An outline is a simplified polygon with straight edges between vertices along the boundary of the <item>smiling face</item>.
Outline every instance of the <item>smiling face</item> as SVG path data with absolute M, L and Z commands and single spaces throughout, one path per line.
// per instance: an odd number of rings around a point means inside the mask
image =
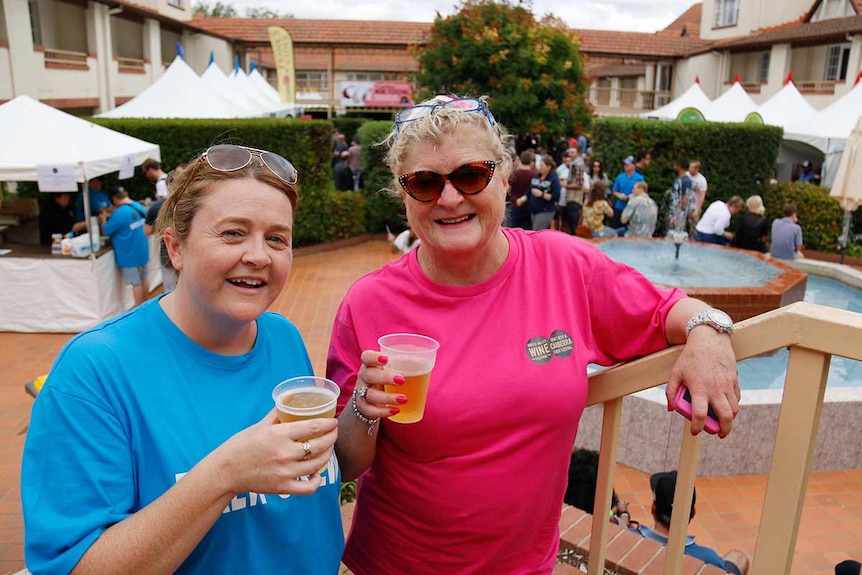
M 165 240 L 173 265 L 180 273 L 175 294 L 181 305 L 203 325 L 242 325 L 254 321 L 275 301 L 288 277 L 292 263 L 292 249 L 293 207 L 284 192 L 264 182 L 251 178 L 241 178 L 214 182 L 203 196 L 190 224 L 187 235 L 182 241 L 173 236 L 169 227 L 165 232 Z
M 442 261 L 453 255 L 468 253 L 475 257 L 488 249 L 492 241 L 501 239 L 501 226 L 505 211 L 505 199 L 510 163 L 503 162 L 497 166 L 490 184 L 480 193 L 473 195 L 460 194 L 447 180 L 441 195 L 434 201 L 425 203 L 417 201 L 405 195 L 404 199 L 408 221 L 411 227 L 422 241 L 421 249 L 433 258 Z M 416 144 L 405 156 L 401 166 L 401 173 L 409 173 L 422 170 L 446 174 L 471 161 L 500 160 L 483 129 L 465 124 L 444 135 L 436 142 L 424 142 Z

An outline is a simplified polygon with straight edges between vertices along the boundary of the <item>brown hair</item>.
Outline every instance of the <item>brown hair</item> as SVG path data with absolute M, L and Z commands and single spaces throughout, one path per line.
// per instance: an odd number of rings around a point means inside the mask
M 606 191 L 609 187 L 608 182 L 601 180 L 597 180 L 592 184 L 586 204 L 588 206 L 592 206 L 595 202 L 606 199 Z
M 167 228 L 171 228 L 173 237 L 182 242 L 188 237 L 193 216 L 198 212 L 205 197 L 211 190 L 213 184 L 224 181 L 249 178 L 262 182 L 282 192 L 288 199 L 295 213 L 298 197 L 296 186 L 286 183 L 278 177 L 262 162 L 259 156 L 253 155 L 248 165 L 241 169 L 230 171 L 220 171 L 211 167 L 201 154 L 190 163 L 183 170 L 176 173 L 168 180 L 169 195 L 160 209 L 155 225 L 156 234 L 159 238 L 163 237 Z

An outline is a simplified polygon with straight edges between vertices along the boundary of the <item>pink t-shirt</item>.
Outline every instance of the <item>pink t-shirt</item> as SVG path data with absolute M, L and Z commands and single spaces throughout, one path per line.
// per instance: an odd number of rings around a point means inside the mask
M 362 476 L 344 561 L 357 575 L 445 573 L 474 574 L 547 574 L 552 572 L 558 548 L 558 526 L 571 451 L 587 394 L 587 363 L 609 365 L 666 348 L 664 329 L 668 311 L 685 293 L 656 287 L 638 272 L 608 258 L 588 242 L 554 231 L 529 232 L 504 228 L 511 250 L 502 268 L 491 279 L 465 288 L 433 283 L 420 269 L 415 250 L 354 283 L 336 315 L 326 373 L 343 387 L 338 409 L 344 408 L 354 387 L 362 349 L 378 349 L 377 338 L 385 333 L 414 332 L 437 338 L 441 345 L 432 374 L 424 420 L 408 425 L 382 420 L 374 463 Z

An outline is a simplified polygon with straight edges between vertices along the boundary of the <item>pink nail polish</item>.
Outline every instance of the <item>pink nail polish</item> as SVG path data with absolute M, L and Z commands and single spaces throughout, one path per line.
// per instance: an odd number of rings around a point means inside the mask
M 392 380 L 397 384 L 403 384 L 405 383 L 405 379 L 403 376 L 399 375 L 395 375 Z
M 399 412 L 400 414 L 400 409 L 396 407 L 394 407 L 390 409 L 390 414 L 393 415 L 397 415 Z
M 387 364 L 389 360 L 387 356 L 385 355 L 379 355 L 378 358 L 378 363 L 382 365 L 383 365 Z
M 401 395 L 397 397 L 396 400 L 399 404 L 404 404 L 408 402 L 408 398 L 406 396 L 402 395 Z

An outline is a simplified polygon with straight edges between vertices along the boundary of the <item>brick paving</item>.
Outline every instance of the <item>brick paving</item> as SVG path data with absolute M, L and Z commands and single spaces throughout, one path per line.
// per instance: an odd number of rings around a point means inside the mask
M 19 483 L 21 453 L 32 400 L 23 390 L 23 384 L 35 376 L 48 371 L 56 355 L 72 334 L 21 334 L 0 332 L 0 459 L 0 574 L 15 572 L 23 567 L 23 523 L 21 515 Z M 272 308 L 290 318 L 299 328 L 305 339 L 316 373 L 323 373 L 331 325 L 338 303 L 352 281 L 395 257 L 385 241 L 373 240 L 329 251 L 298 250 L 289 283 Z M 833 575 L 832 566 L 844 559 L 862 557 L 862 470 L 816 472 L 812 474 L 804 507 L 792 572 L 798 575 Z M 690 530 L 700 543 L 712 546 L 721 552 L 735 547 L 752 554 L 767 480 L 765 475 L 702 477 L 697 479 L 698 497 L 697 513 Z M 617 467 L 615 487 L 621 498 L 631 502 L 630 510 L 634 519 L 649 523 L 650 494 L 647 474 L 621 465 Z

